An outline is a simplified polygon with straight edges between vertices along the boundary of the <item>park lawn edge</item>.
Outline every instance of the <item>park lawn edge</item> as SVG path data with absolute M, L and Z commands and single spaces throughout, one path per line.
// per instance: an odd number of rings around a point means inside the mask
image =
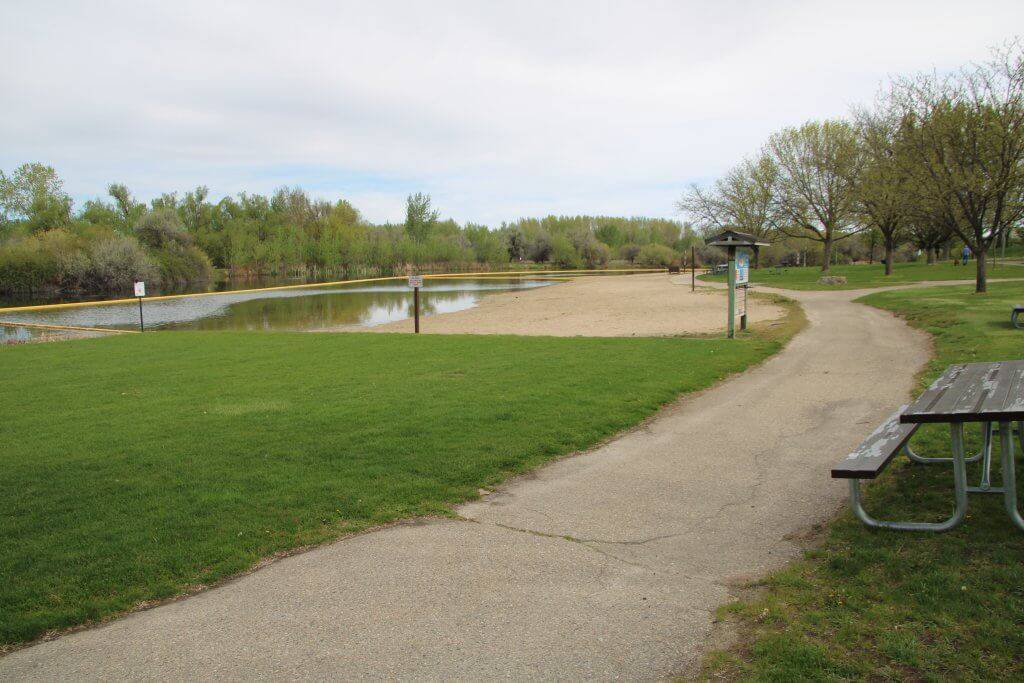
M 848 504 L 845 498 L 840 506 L 824 519 L 812 524 L 789 539 L 800 548 L 800 555 L 781 569 L 775 570 L 744 582 L 725 586 L 731 600 L 716 609 L 711 631 L 706 642 L 712 646 L 697 663 L 697 677 L 701 680 L 739 680 L 741 662 L 750 660 L 756 632 L 756 622 L 745 617 L 743 609 L 757 602 L 770 591 L 768 580 L 786 570 L 813 564 L 814 560 L 807 556 L 810 552 L 823 546 L 827 540 L 831 526 L 849 512 Z M 927 337 L 929 363 L 925 363 L 914 376 L 915 386 L 922 386 L 929 371 L 930 361 L 936 357 L 936 337 L 928 332 Z M 907 318 L 890 309 L 879 308 L 904 321 L 913 326 Z M 872 292 L 854 300 L 854 303 L 872 306 L 863 300 L 879 292 Z M 959 283 L 949 283 L 950 287 L 965 286 Z M 885 284 L 874 287 L 884 291 Z M 913 328 L 926 332 L 922 327 Z M 820 289 L 830 289 L 823 285 Z M 767 613 L 764 618 L 772 618 Z
M 751 285 L 791 291 L 848 291 L 864 289 L 878 290 L 890 287 L 904 287 L 933 282 L 939 282 L 951 285 L 964 285 L 975 281 L 976 270 L 973 262 L 967 266 L 958 266 L 955 273 L 947 263 L 928 264 L 913 262 L 895 264 L 893 275 L 885 276 L 880 264 L 856 264 L 833 266 L 829 273 L 822 272 L 819 266 L 799 266 L 784 268 L 788 277 L 779 282 L 768 265 L 751 270 Z M 1018 265 L 1013 262 L 1003 262 L 996 266 L 988 265 L 988 282 L 1024 280 L 1024 265 Z M 867 281 L 849 281 L 845 284 L 817 284 L 817 278 L 824 276 L 845 276 L 852 273 L 871 273 Z M 706 272 L 696 276 L 705 283 L 726 283 L 726 275 Z M 809 274 L 806 281 L 793 281 L 796 274 Z M 899 279 L 907 270 L 911 272 L 910 279 Z
M 711 631 L 705 641 L 703 656 L 685 674 L 683 680 L 765 680 L 764 674 L 753 667 L 756 648 L 773 646 L 773 639 L 786 637 L 790 632 L 785 610 L 814 609 L 813 605 L 795 605 L 784 592 L 790 587 L 800 591 L 800 585 L 829 561 L 823 552 L 835 545 L 850 541 L 836 541 L 834 530 L 844 525 L 852 524 L 873 534 L 900 533 L 868 529 L 852 516 L 845 495 L 842 504 L 830 514 L 788 538 L 799 550 L 799 555 L 781 568 L 725 586 L 731 600 L 716 609 Z M 931 285 L 922 287 L 899 286 L 867 293 L 853 301 L 890 313 L 915 329 L 927 333 L 928 360 L 915 375 L 915 393 L 923 391 L 944 362 L 940 345 L 940 335 L 930 331 L 926 320 L 915 319 L 909 308 L 901 310 L 877 299 L 888 294 L 942 292 L 944 287 Z M 863 489 L 870 493 L 873 488 L 886 495 L 916 468 L 910 462 L 897 462 L 892 468 L 891 476 L 879 481 L 868 481 Z M 886 678 L 933 680 L 936 672 L 915 668 L 895 660 L 888 663 Z M 831 680 L 862 680 L 862 672 L 855 672 L 856 662 L 837 661 L 827 674 L 818 669 L 813 677 Z M 956 293 L 965 293 L 974 286 L 951 281 L 947 286 Z M 811 659 L 817 656 L 812 639 L 803 654 Z M 1019 533 L 1002 513 L 997 521 L 1008 526 L 1010 533 Z M 843 595 L 843 588 L 820 581 L 839 595 Z M 942 677 L 965 675 L 962 671 L 947 671 Z M 1002 280 L 1006 284 L 1019 284 L 1020 279 Z M 834 667 L 849 666 L 849 671 L 837 672 Z M 933 534 L 925 538 L 943 539 L 944 534 Z M 877 680 L 878 672 L 868 673 L 869 680 Z M 998 496 L 995 506 L 1002 509 L 1002 496 Z M 777 671 L 767 679 L 774 680 L 779 675 Z M 975 503 L 972 512 L 977 513 L 979 505 Z
M 432 520 L 451 519 L 465 520 L 455 512 L 455 507 L 480 499 L 484 494 L 478 492 L 448 506 L 447 511 L 436 514 L 405 517 L 356 529 L 338 529 L 337 533 L 322 541 L 304 544 L 278 551 L 260 558 L 244 570 L 226 575 L 212 582 L 191 584 L 179 593 L 164 598 L 141 601 L 126 609 L 112 612 L 100 618 L 65 627 L 48 630 L 31 639 L 18 642 L 0 643 L 0 658 L 16 651 L 78 632 L 99 628 L 127 616 L 177 602 L 232 583 L 285 559 L 323 547 L 394 527 Z M 755 293 L 754 297 L 785 309 L 785 316 L 779 319 L 763 321 L 751 325 L 747 332 L 736 332 L 744 337 L 756 337 L 779 344 L 775 351 L 703 388 L 694 391 L 675 394 L 632 425 L 609 435 L 583 449 L 553 456 L 538 464 L 516 471 L 508 472 L 497 480 L 486 484 L 486 493 L 511 484 L 543 467 L 570 458 L 585 456 L 626 434 L 636 431 L 657 418 L 665 409 L 679 401 L 692 399 L 744 372 L 757 368 L 786 348 L 795 336 L 807 326 L 808 322 L 804 309 L 798 302 L 782 295 L 771 293 Z M 681 339 L 704 339 L 721 338 L 721 334 L 673 335 Z M 73 343 L 79 339 L 62 339 L 61 343 Z M 344 334 L 348 333 L 315 332 L 311 334 Z
M 724 585 L 730 601 L 716 608 L 711 631 L 706 638 L 704 654 L 683 680 L 694 678 L 704 681 L 719 680 L 741 680 L 741 663 L 750 660 L 757 630 L 755 621 L 745 617 L 744 609 L 756 603 L 770 592 L 768 580 L 788 569 L 810 565 L 815 561 L 808 557 L 808 553 L 825 545 L 831 526 L 849 512 L 845 497 L 840 506 L 824 519 L 810 525 L 788 539 L 801 550 L 799 556 L 783 567 L 744 581 Z M 914 376 L 915 386 L 922 385 L 929 370 L 928 362 Z M 930 360 L 936 357 L 935 336 L 927 334 L 928 355 Z M 892 315 L 911 324 L 905 317 L 892 310 L 880 308 Z M 863 300 L 878 292 L 873 292 L 853 301 L 871 306 Z M 965 285 L 958 283 L 949 283 L 952 287 Z M 820 289 L 830 289 L 828 285 Z M 879 285 L 879 289 L 887 286 Z

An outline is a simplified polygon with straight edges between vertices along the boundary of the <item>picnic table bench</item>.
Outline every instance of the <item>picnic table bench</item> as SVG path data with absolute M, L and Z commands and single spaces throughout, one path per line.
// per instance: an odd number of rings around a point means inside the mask
M 1024 328 L 1024 325 L 1021 324 L 1019 320 L 1020 315 L 1024 312 L 1024 305 L 1018 304 L 1019 305 L 1014 305 L 1011 314 L 1011 324 L 1016 328 Z
M 1003 493 L 1006 513 L 1020 529 L 1024 530 L 1024 520 L 1017 509 L 1014 449 L 1013 438 L 1015 433 L 1024 451 L 1024 361 L 951 365 L 913 404 L 902 407 L 869 435 L 861 445 L 831 470 L 832 478 L 849 479 L 850 504 L 856 516 L 868 526 L 906 530 L 944 531 L 961 524 L 966 514 L 969 493 Z M 863 509 L 859 480 L 876 478 L 902 449 L 911 460 L 920 463 L 953 463 L 955 509 L 952 516 L 941 522 L 883 521 L 874 519 Z M 923 423 L 949 423 L 953 456 L 928 458 L 919 456 L 910 449 L 909 440 Z M 983 444 L 980 453 L 967 457 L 964 448 L 964 425 L 973 421 L 982 425 Z M 991 486 L 991 462 L 993 430 L 995 425 L 999 436 L 1002 461 L 1002 487 Z M 981 481 L 978 486 L 967 486 L 966 463 L 982 460 Z

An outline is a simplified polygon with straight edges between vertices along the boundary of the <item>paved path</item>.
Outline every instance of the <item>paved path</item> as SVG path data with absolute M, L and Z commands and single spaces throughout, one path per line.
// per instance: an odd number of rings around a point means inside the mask
M 836 512 L 844 490 L 829 479 L 828 468 L 909 395 L 914 374 L 926 360 L 927 340 L 887 313 L 850 303 L 860 292 L 786 292 L 803 303 L 812 324 L 780 354 L 750 372 L 668 407 L 653 421 L 584 456 L 561 460 L 459 511 L 467 520 L 420 521 L 345 540 L 273 564 L 221 588 L 0 657 L 0 679 L 54 679 L 449 678 L 665 678 L 681 672 L 696 661 L 711 627 L 714 608 L 729 599 L 729 583 L 776 568 L 799 552 L 792 535 Z

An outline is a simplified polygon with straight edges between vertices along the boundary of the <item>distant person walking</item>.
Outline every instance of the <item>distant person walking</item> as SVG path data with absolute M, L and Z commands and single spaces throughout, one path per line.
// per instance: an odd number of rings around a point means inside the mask
M 969 260 L 971 255 L 971 251 L 969 247 L 965 245 L 962 250 L 962 263 L 965 267 Z

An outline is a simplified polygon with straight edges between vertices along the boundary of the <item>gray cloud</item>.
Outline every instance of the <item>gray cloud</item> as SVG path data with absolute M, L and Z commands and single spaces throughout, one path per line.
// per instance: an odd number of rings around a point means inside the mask
M 327 197 L 349 197 L 372 219 L 399 219 L 405 192 L 430 191 L 445 214 L 492 224 L 524 214 L 598 212 L 671 216 L 672 201 L 686 183 L 714 176 L 758 147 L 771 130 L 815 117 L 842 115 L 852 103 L 869 100 L 888 74 L 935 68 L 945 70 L 984 55 L 1024 18 L 1020 2 L 922 2 L 850 3 L 516 2 L 78 3 L 7 0 L 0 8 L 0 36 L 7 53 L 0 71 L 0 167 L 37 159 L 55 165 L 76 197 L 100 194 L 109 181 L 124 181 L 141 196 L 207 183 L 215 195 L 300 183 Z

